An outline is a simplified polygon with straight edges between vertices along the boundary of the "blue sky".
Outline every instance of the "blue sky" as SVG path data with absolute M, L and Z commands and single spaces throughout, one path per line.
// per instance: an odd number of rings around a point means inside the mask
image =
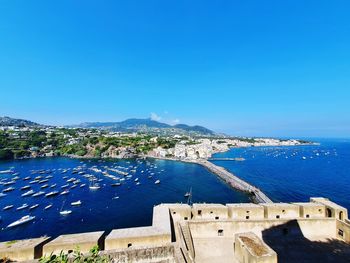
M 87 121 L 116 121 L 131 117 L 152 117 L 170 123 L 182 123 L 203 125 L 215 130 L 236 135 L 271 136 L 293 136 L 350 137 L 350 1 L 204 1 L 61 1 L 32 1 L 2 0 L 0 6 L 0 115 L 24 118 L 47 124 L 69 124 Z

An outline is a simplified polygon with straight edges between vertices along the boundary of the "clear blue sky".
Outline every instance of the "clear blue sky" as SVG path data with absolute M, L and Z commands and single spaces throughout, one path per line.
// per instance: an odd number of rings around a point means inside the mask
M 151 1 L 33 1 L 1 0 L 0 8 L 0 115 L 23 118 L 47 124 L 69 124 L 87 121 L 116 121 L 131 117 L 154 117 L 170 123 L 200 124 L 215 130 L 237 135 L 272 136 L 307 136 L 350 137 L 350 1 L 295 0 L 289 1 L 207 1 L 203 0 Z

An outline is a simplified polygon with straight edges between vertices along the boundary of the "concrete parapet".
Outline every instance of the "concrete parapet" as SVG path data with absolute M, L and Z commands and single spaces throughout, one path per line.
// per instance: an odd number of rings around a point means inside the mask
M 325 216 L 325 207 L 323 204 L 310 202 L 300 202 L 296 203 L 292 203 L 299 206 L 300 217 L 305 218 L 324 218 Z
M 5 242 L 1 242 L 0 245 L 0 258 L 8 258 L 12 261 L 27 261 L 32 260 L 41 256 L 42 250 L 42 245 L 46 242 L 47 242 L 49 238 L 47 237 L 42 237 L 40 238 L 35 238 L 31 239 L 19 240 Z
M 235 241 L 234 246 L 235 256 L 239 263 L 277 263 L 277 255 L 275 251 L 270 248 L 267 244 L 252 232 L 246 233 L 240 233 L 235 235 Z
M 167 263 L 175 263 L 175 254 L 173 245 L 168 245 L 164 246 L 150 247 L 134 248 L 115 250 L 104 251 L 100 254 L 106 255 L 113 260 L 113 262 L 125 263 L 129 262 L 138 263 L 158 263 L 162 262 Z
M 228 210 L 228 215 L 229 219 L 246 220 L 260 220 L 264 219 L 264 207 L 260 205 L 249 203 L 242 203 L 240 204 L 227 204 Z
M 130 247 L 156 246 L 166 245 L 171 242 L 171 233 L 169 233 L 152 226 L 148 227 L 140 227 L 120 229 L 113 230 L 105 239 L 105 250 L 116 249 L 124 249 Z
M 59 236 L 55 239 L 51 241 L 43 246 L 43 255 L 58 254 L 62 251 L 64 252 L 68 252 L 78 248 L 83 253 L 87 253 L 93 246 L 98 245 L 103 247 L 103 240 L 102 240 L 104 232 L 102 230 L 97 232 L 93 232 L 73 234 L 63 235 Z
M 228 219 L 228 210 L 227 206 L 219 204 L 193 204 L 192 211 L 194 221 L 198 219 L 213 220 Z
M 139 227 L 120 229 L 113 230 L 105 239 L 105 249 L 119 249 L 131 247 L 154 246 L 168 245 L 171 241 L 171 223 L 169 207 L 164 204 L 160 204 L 162 205 L 155 206 L 153 210 L 153 217 L 152 226 L 146 227 Z
M 265 219 L 293 219 L 298 218 L 300 217 L 299 206 L 293 204 L 285 203 L 262 203 L 264 204 L 260 204 L 264 207 L 264 215 Z
M 321 204 L 325 206 L 325 216 L 328 217 L 336 218 L 342 221 L 346 221 L 344 220 L 348 219 L 348 213 L 347 209 L 333 202 L 326 198 L 316 197 L 312 197 L 314 198 L 310 198 L 311 203 L 312 202 Z

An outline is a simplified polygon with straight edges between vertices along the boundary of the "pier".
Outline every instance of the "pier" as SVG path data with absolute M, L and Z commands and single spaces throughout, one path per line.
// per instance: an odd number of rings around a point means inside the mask
M 193 162 L 201 165 L 208 169 L 210 171 L 218 176 L 232 187 L 234 188 L 242 191 L 252 193 L 253 197 L 257 203 L 273 203 L 271 199 L 267 197 L 268 196 L 261 191 L 261 190 L 245 181 L 239 178 L 224 168 L 220 166 L 218 166 L 206 160 L 197 160 L 195 161 L 191 161 Z

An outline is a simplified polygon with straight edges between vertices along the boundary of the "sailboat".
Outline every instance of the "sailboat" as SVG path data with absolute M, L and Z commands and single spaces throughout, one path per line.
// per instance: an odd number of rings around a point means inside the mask
M 191 187 L 189 192 L 186 192 L 184 196 L 186 199 L 187 197 L 187 202 L 190 206 L 192 203 L 192 187 Z
M 59 213 L 62 215 L 69 215 L 69 214 L 73 212 L 70 210 L 62 210 L 65 203 L 65 201 L 64 201 L 61 208 Z
M 7 228 L 9 228 L 17 226 L 31 221 L 35 219 L 35 216 L 31 216 L 27 215 L 18 220 L 8 225 Z
M 94 178 L 90 181 L 91 183 L 89 187 L 89 189 L 94 190 L 96 190 L 100 188 L 99 184 L 94 182 L 96 181 L 95 180 L 97 179 Z

